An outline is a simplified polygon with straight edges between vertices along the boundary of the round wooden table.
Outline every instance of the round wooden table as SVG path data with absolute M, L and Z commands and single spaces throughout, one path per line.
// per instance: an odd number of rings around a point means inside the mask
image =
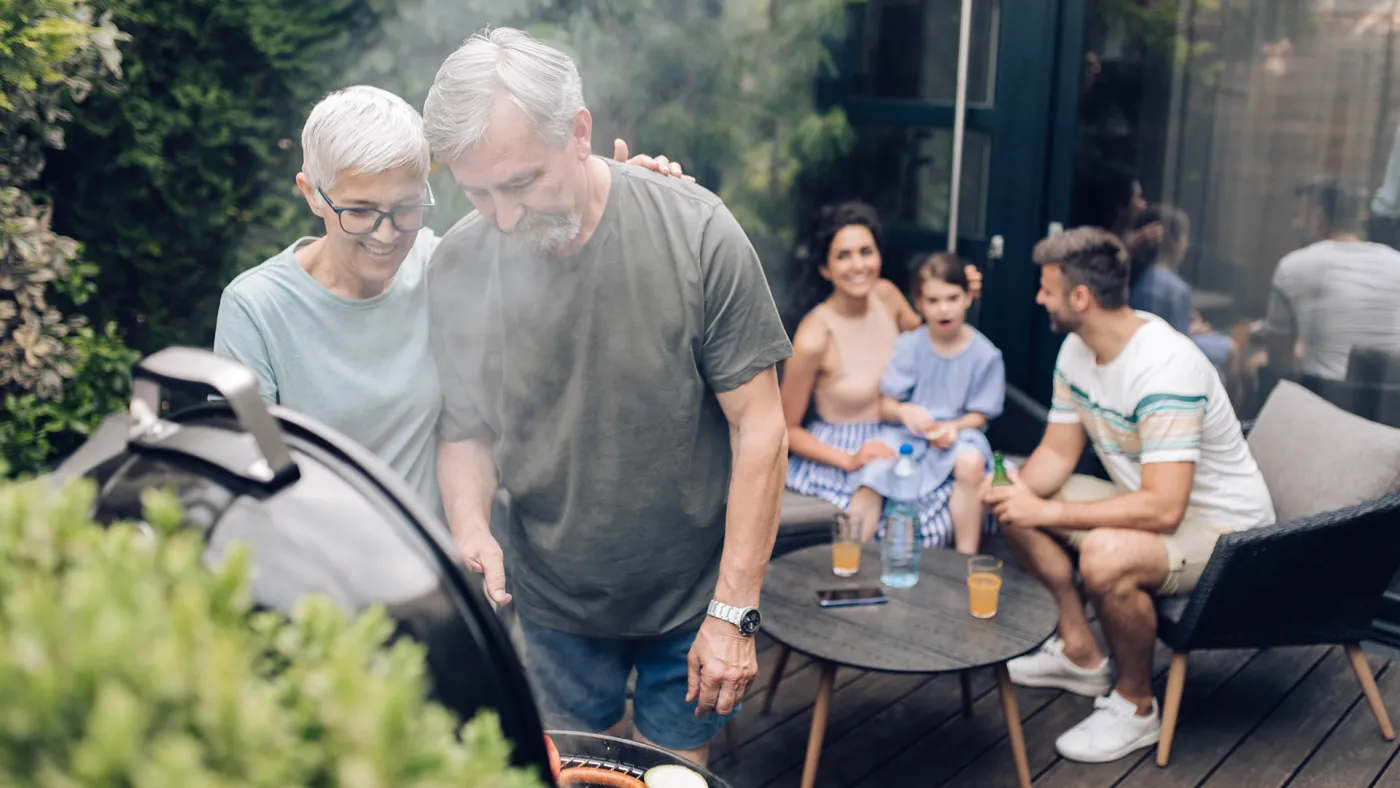
M 837 668 L 842 666 L 871 671 L 919 674 L 960 673 L 965 713 L 971 713 L 971 693 L 966 671 L 990 665 L 995 670 L 1012 752 L 1022 787 L 1032 785 L 1015 695 L 1005 662 L 1037 649 L 1056 630 L 1058 614 L 1052 596 L 1034 579 L 1009 562 L 1004 567 L 997 615 L 984 621 L 968 614 L 967 557 L 947 549 L 924 549 L 919 582 L 912 589 L 881 587 L 888 600 L 881 605 L 823 608 L 817 604 L 817 589 L 879 585 L 879 545 L 865 545 L 859 574 L 846 579 L 833 575 L 830 544 L 808 547 L 779 557 L 771 563 L 762 591 L 763 631 L 784 647 L 763 707 L 767 712 L 791 649 L 807 655 L 819 664 L 821 673 L 801 784 L 805 788 L 814 787 Z

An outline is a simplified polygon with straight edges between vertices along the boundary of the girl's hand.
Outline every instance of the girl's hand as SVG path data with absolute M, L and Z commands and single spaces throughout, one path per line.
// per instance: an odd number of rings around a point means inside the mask
M 872 440 L 864 443 L 855 454 L 850 455 L 851 459 L 844 471 L 852 472 L 859 471 L 869 464 L 878 460 L 891 458 L 895 456 L 895 451 L 882 441 Z
M 919 436 L 924 436 L 936 426 L 936 422 L 925 409 L 912 403 L 905 403 L 899 406 L 898 413 L 903 424 L 907 429 Z
M 945 423 L 943 424 L 937 424 L 927 437 L 931 444 L 940 449 L 951 449 L 956 443 L 959 431 L 952 423 Z

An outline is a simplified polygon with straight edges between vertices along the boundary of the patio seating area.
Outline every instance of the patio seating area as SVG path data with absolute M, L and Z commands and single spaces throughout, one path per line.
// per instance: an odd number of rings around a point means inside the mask
M 1308 646 L 1270 649 L 1205 651 L 1191 657 L 1170 766 L 1158 768 L 1152 748 L 1112 764 L 1088 765 L 1065 761 L 1055 754 L 1054 739 L 1090 712 L 1092 700 L 1053 690 L 1016 688 L 1034 785 L 1085 788 L 1116 786 L 1308 786 L 1317 787 L 1400 786 L 1400 764 L 1393 764 L 1400 742 L 1383 739 L 1341 646 Z M 960 684 L 953 675 L 928 678 L 838 670 L 817 786 L 864 788 L 896 786 L 951 786 L 984 788 L 1017 784 L 992 671 L 973 672 L 974 711 L 970 719 L 963 716 Z M 800 653 L 791 655 L 770 715 L 761 714 L 762 699 L 781 649 L 765 639 L 760 656 L 760 676 L 731 726 L 737 759 L 726 749 L 724 735 L 716 740 L 711 761 L 715 773 L 745 788 L 797 788 L 819 679 L 814 664 Z M 1380 693 L 1392 715 L 1400 709 L 1400 669 L 1383 654 L 1367 653 Z M 1160 697 L 1165 686 L 1171 652 L 1158 644 L 1155 689 Z

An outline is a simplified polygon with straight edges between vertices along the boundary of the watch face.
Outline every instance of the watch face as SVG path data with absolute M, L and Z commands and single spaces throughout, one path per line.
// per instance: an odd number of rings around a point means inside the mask
M 754 634 L 758 631 L 761 621 L 761 616 L 758 610 L 754 609 L 749 609 L 743 613 L 740 622 L 739 627 L 742 633 L 748 635 Z

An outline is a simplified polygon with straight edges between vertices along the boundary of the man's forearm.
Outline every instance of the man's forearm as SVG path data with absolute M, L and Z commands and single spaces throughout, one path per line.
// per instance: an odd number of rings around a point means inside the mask
M 1017 471 L 1020 481 L 1035 494 L 1043 498 L 1049 498 L 1059 492 L 1073 473 L 1077 460 L 1070 460 L 1061 456 L 1054 450 L 1042 445 L 1035 450 L 1023 466 Z
M 723 603 L 740 607 L 758 606 L 763 581 L 777 534 L 788 452 L 787 430 L 783 422 L 772 419 L 754 419 L 731 428 L 733 463 L 728 500 L 725 537 L 715 598 Z
M 447 519 L 453 534 L 459 537 L 478 529 L 489 529 L 491 505 L 498 481 L 490 441 L 483 439 L 471 439 L 458 442 L 444 442 L 440 443 L 437 473 Z
M 1084 530 L 1103 527 L 1123 528 L 1163 534 L 1173 533 L 1180 523 L 1181 513 L 1160 495 L 1144 490 L 1091 502 L 1055 501 L 1051 503 L 1048 526 L 1073 530 Z

